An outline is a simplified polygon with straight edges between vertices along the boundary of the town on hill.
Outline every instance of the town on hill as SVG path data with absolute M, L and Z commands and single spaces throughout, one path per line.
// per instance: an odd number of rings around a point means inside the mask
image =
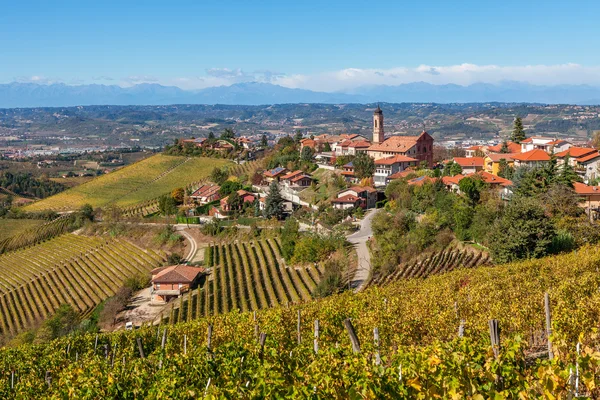
M 518 394 L 535 398 L 553 393 L 597 395 L 595 380 L 600 370 L 600 358 L 595 349 L 597 321 L 597 251 L 600 239 L 599 140 L 532 133 L 519 115 L 512 115 L 512 127 L 496 139 L 457 142 L 438 139 L 423 129 L 403 135 L 388 127 L 386 105 L 376 105 L 369 110 L 370 121 L 356 133 L 332 131 L 312 135 L 301 129 L 289 133 L 244 135 L 233 126 L 201 136 L 181 135 L 157 152 L 139 147 L 58 155 L 6 154 L 0 177 L 0 354 L 0 391 L 4 396 L 82 394 L 84 383 L 97 376 L 108 383 L 90 389 L 91 397 L 125 397 L 137 390 L 142 397 L 158 396 L 168 379 L 175 379 L 195 397 L 204 393 L 217 397 L 239 392 L 249 397 L 265 395 L 269 397 L 351 397 L 359 392 L 376 398 L 380 392 L 400 397 L 443 397 L 452 393 Z M 134 368 L 148 384 L 141 388 L 126 378 Z M 291 364 L 295 371 L 314 371 L 305 375 L 285 370 Z M 365 381 L 363 390 L 349 379 Z M 335 375 L 335 363 L 345 366 Z

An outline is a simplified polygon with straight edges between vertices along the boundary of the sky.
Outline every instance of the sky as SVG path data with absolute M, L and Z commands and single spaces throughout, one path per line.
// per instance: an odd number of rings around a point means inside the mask
M 156 83 L 194 89 L 251 81 L 268 82 L 288 87 L 324 91 L 351 91 L 366 85 L 393 85 L 422 81 L 437 84 L 453 83 L 463 85 L 485 82 L 519 81 L 542 85 L 585 84 L 600 85 L 600 42 L 600 1 L 512 1 L 472 0 L 388 1 L 249 1 L 152 1 L 59 1 L 3 0 L 0 5 L 0 83 L 21 82 L 80 84 L 96 83 L 129 86 L 140 83 Z

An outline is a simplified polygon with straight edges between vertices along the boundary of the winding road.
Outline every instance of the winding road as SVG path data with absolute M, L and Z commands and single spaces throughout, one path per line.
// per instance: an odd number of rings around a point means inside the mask
M 182 234 L 190 243 L 190 249 L 188 253 L 182 262 L 192 262 L 195 256 L 198 249 L 198 245 L 196 241 L 185 229 L 187 225 L 183 225 L 177 224 L 179 225 L 175 225 L 175 231 Z
M 371 221 L 378 210 L 369 210 L 360 223 L 360 229 L 356 232 L 348 236 L 347 235 L 347 240 L 355 246 L 358 258 L 358 266 L 350 285 L 354 290 L 356 292 L 363 290 L 367 282 L 371 272 L 371 255 L 368 248 L 367 242 L 372 235 L 372 230 Z

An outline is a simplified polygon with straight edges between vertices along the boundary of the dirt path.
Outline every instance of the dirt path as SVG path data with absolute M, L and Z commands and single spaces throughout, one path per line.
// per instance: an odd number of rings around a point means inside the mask
M 361 291 L 365 286 L 371 273 L 371 255 L 367 245 L 368 240 L 372 235 L 371 221 L 378 210 L 369 210 L 360 223 L 360 229 L 356 232 L 348 236 L 347 235 L 347 240 L 355 246 L 358 259 L 358 266 L 350 285 L 354 290 L 356 292 Z

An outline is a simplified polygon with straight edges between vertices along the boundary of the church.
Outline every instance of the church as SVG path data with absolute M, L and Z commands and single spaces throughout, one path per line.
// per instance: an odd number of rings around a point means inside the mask
M 385 137 L 383 112 L 378 105 L 373 114 L 373 138 L 370 146 L 366 150 L 367 154 L 371 156 L 376 161 L 381 159 L 399 156 L 409 157 L 417 160 L 419 164 L 424 161 L 427 163 L 428 167 L 432 167 L 433 163 L 433 144 L 434 140 L 428 133 L 424 131 L 418 136 L 391 136 L 386 139 Z

